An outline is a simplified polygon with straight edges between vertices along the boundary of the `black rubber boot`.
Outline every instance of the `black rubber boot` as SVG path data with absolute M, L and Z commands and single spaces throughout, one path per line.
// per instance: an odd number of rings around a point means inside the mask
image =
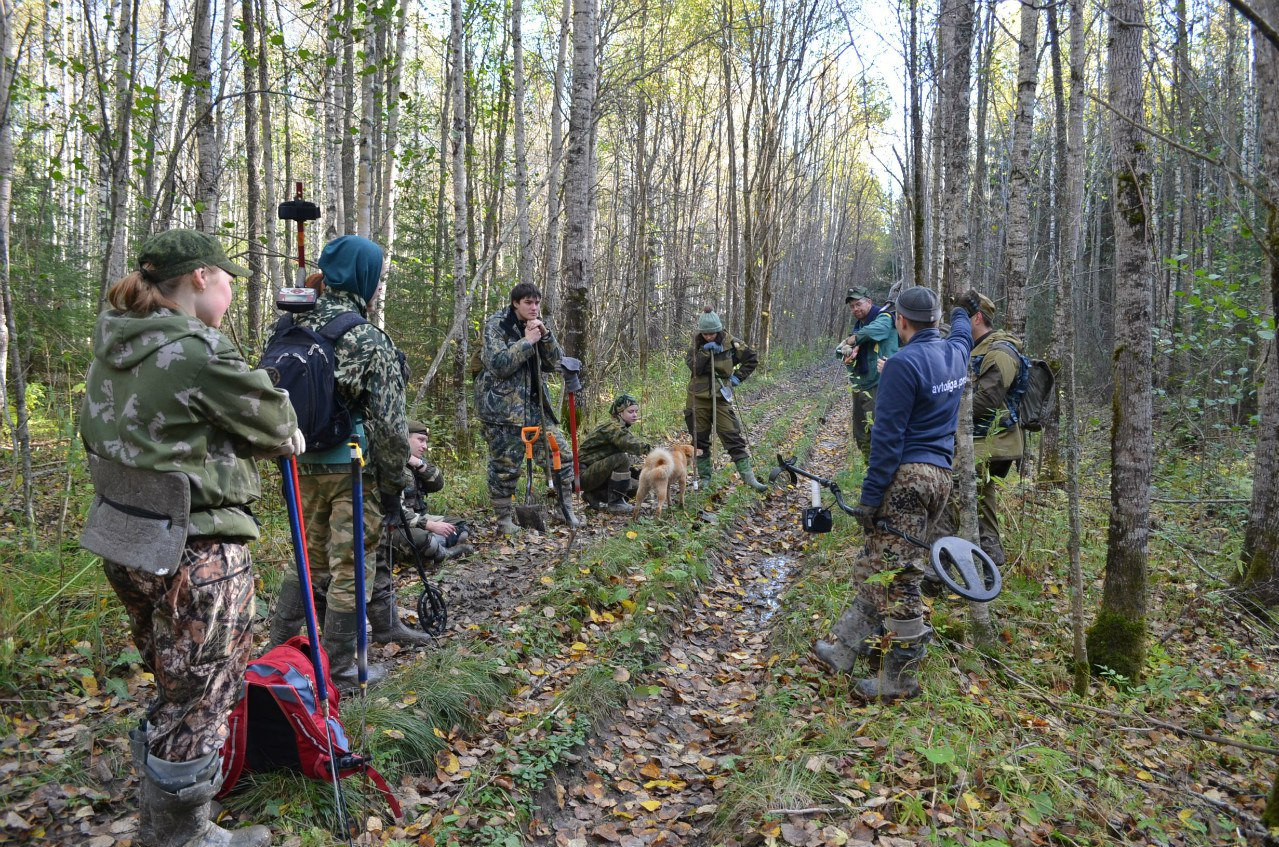
M 491 501 L 496 520 L 496 528 L 500 534 L 511 536 L 519 534 L 523 531 L 514 520 L 514 507 L 513 498 L 509 497 L 495 498 Z
M 564 498 L 564 509 L 559 508 L 558 501 L 551 510 L 553 518 L 575 530 L 580 529 L 583 525 L 583 521 L 575 514 L 572 497 L 573 487 L 573 475 L 571 467 L 560 471 L 556 478 L 556 484 L 559 488 L 559 492 Z
M 294 579 L 286 578 L 281 584 L 272 616 L 268 646 L 273 647 L 279 646 L 293 636 L 298 635 L 305 618 L 305 611 L 299 583 Z
M 829 641 L 821 640 L 814 645 L 814 654 L 824 664 L 832 670 L 843 673 L 851 669 L 857 658 L 872 655 L 882 631 L 880 615 L 871 603 L 859 597 L 841 616 L 832 629 L 833 639 Z
M 374 596 L 367 609 L 369 622 L 372 628 L 372 641 L 380 644 L 395 643 L 404 647 L 428 647 L 433 639 L 424 633 L 405 626 L 399 618 L 393 579 L 389 566 L 378 561 L 374 582 Z
M 709 456 L 701 456 L 696 461 L 697 472 L 701 489 L 707 491 L 711 490 L 713 471 L 711 461 Z
M 351 691 L 359 687 L 356 659 L 356 612 L 339 612 L 330 607 L 326 610 L 321 643 L 330 660 L 330 676 L 341 691 Z M 385 678 L 386 672 L 382 665 L 369 664 L 367 686 L 374 686 Z
M 883 657 L 881 666 L 876 676 L 860 680 L 855 687 L 856 694 L 867 701 L 888 702 L 915 697 L 921 692 L 917 677 L 918 667 L 926 655 L 926 645 L 931 639 L 933 632 L 921 617 L 907 620 L 885 620 L 884 627 L 891 640 L 889 648 Z
M 608 502 L 604 509 L 611 514 L 622 515 L 629 515 L 633 513 L 633 506 L 626 501 L 626 496 L 631 490 L 632 479 L 628 470 L 619 472 L 614 472 L 611 476 L 608 488 Z
M 271 833 L 266 827 L 258 825 L 232 831 L 226 830 L 209 821 L 210 805 L 222 782 L 220 757 L 216 751 L 199 759 L 180 763 L 171 762 L 148 755 L 142 778 L 143 809 L 138 839 L 140 847 L 268 847 Z

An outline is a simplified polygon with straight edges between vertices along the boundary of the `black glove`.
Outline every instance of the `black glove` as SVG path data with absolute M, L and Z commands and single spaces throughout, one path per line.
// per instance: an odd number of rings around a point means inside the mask
M 970 288 L 956 298 L 956 304 L 964 309 L 968 316 L 971 317 L 980 310 L 980 296 L 976 289 Z
M 875 529 L 875 515 L 877 511 L 877 507 L 873 507 L 868 505 L 859 503 L 853 509 L 851 514 L 858 522 L 864 530 L 868 533 Z

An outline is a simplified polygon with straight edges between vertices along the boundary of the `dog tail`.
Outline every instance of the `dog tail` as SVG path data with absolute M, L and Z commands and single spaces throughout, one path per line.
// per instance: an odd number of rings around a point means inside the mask
M 674 470 L 674 459 L 666 449 L 658 448 L 653 451 L 653 456 L 650 473 L 654 481 L 660 480 L 668 480 Z

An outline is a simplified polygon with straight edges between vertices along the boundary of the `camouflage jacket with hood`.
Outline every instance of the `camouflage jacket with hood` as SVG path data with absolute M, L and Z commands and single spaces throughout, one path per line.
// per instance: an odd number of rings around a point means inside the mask
M 165 308 L 144 316 L 112 310 L 100 314 L 94 333 L 94 359 L 89 371 L 80 414 L 80 430 L 87 451 L 131 467 L 186 474 L 190 484 L 191 508 L 189 538 L 208 537 L 251 539 L 258 537 L 257 523 L 247 508 L 260 497 L 260 481 L 251 456 L 273 454 L 298 426 L 287 395 L 274 387 L 265 371 L 251 369 L 225 336 L 194 317 Z
M 513 307 L 509 307 L 489 317 L 484 324 L 481 357 L 483 369 L 475 378 L 475 400 L 478 418 L 485 423 L 511 426 L 540 425 L 543 421 L 558 424 L 547 386 L 547 376 L 558 371 L 563 352 L 553 334 L 549 332 L 534 346 L 524 340 L 524 322 L 517 318 Z M 537 415 L 539 399 L 542 415 Z
M 582 442 L 579 449 L 579 462 L 583 468 L 615 454 L 624 453 L 635 456 L 643 456 L 652 449 L 651 445 L 642 441 L 632 433 L 630 427 L 613 415 L 609 419 L 591 431 Z
M 335 375 L 339 391 L 351 412 L 362 420 L 367 440 L 366 474 L 371 467 L 380 494 L 398 499 L 404 486 L 412 481 L 406 465 L 409 453 L 405 400 L 406 365 L 390 337 L 370 322 L 349 329 L 335 344 Z M 323 272 L 325 288 L 314 309 L 294 316 L 298 323 L 317 330 L 342 313 L 353 310 L 367 318 L 368 306 L 378 286 L 382 272 L 382 250 L 370 240 L 356 236 L 342 236 L 326 244 L 317 264 Z M 304 455 L 299 462 L 299 473 L 333 473 L 349 471 L 349 461 L 329 463 L 322 457 Z
M 1023 345 L 1014 335 L 1002 330 L 993 330 L 977 340 L 972 349 L 970 362 L 975 364 L 980 356 L 980 371 L 972 374 L 973 386 L 973 424 L 988 426 L 987 435 L 974 438 L 975 460 L 1016 460 L 1024 456 L 1024 440 L 1021 427 L 1012 422 L 1008 410 L 1007 395 L 1020 370 L 1020 361 L 1009 349 L 1009 345 L 1020 353 Z

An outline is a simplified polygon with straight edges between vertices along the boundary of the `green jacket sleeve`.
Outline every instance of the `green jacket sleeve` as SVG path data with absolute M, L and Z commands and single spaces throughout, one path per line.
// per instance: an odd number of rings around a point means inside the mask
M 872 322 L 855 334 L 856 342 L 858 346 L 868 341 L 881 342 L 887 339 L 890 333 L 897 333 L 892 318 L 887 312 L 881 312 Z
M 280 447 L 292 434 L 297 427 L 296 416 L 286 394 L 274 387 L 265 371 L 258 369 L 249 369 L 242 357 L 224 341 L 214 351 L 193 383 L 199 388 L 189 396 L 204 416 L 218 428 L 250 446 L 253 452 L 268 452 Z
M 996 347 L 992 347 L 982 360 L 981 372 L 976 375 L 973 391 L 973 422 L 988 420 L 997 421 L 999 417 L 1007 408 L 1007 393 L 1017 375 L 1017 366 L 1007 352 Z
M 754 350 L 742 341 L 734 339 L 732 343 L 732 349 L 735 366 L 735 374 L 742 383 L 755 371 L 758 365 L 758 358 Z

